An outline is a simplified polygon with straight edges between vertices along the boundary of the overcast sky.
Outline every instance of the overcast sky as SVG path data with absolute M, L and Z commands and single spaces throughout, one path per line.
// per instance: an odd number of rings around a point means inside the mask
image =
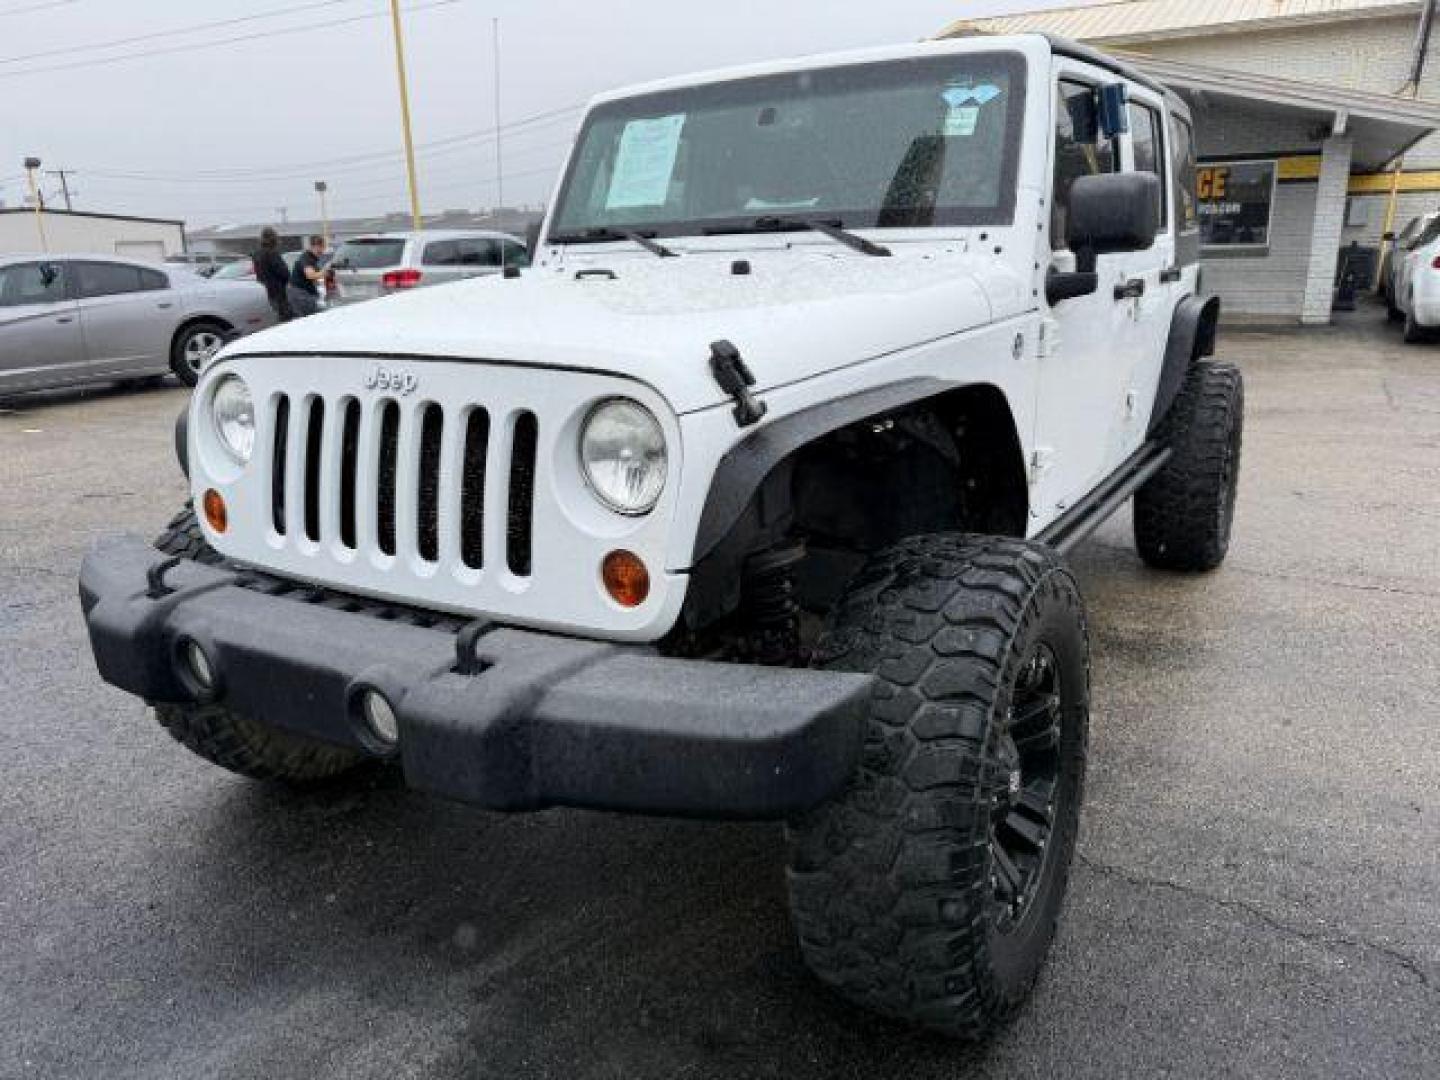
M 393 50 L 384 0 L 0 0 L 0 200 L 13 207 L 23 198 L 23 157 L 37 155 L 46 169 L 71 168 L 76 208 L 183 218 L 193 225 L 276 220 L 281 206 L 294 218 L 318 216 L 314 179 L 329 182 L 332 216 L 369 215 L 406 207 Z M 536 205 L 546 199 L 579 114 L 568 110 L 602 89 L 686 71 L 834 49 L 921 39 L 960 18 L 1059 5 L 1053 0 L 404 0 L 405 27 L 416 141 L 436 144 L 419 155 L 423 210 L 488 207 L 495 201 L 494 105 L 491 20 L 500 18 L 502 123 L 506 203 Z M 46 197 L 58 206 L 59 179 L 44 176 Z M 231 24 L 177 35 L 170 32 L 222 20 Z

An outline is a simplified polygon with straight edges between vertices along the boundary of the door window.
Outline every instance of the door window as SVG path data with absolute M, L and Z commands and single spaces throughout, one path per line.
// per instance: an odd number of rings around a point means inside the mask
M 527 250 L 524 246 L 514 243 L 504 242 L 504 266 L 527 267 L 531 264 Z
M 116 263 L 78 262 L 73 264 L 75 269 L 77 296 L 82 299 L 146 291 L 142 283 L 140 267 Z
M 425 246 L 423 261 L 424 265 L 441 266 L 458 266 L 461 262 L 459 241 L 453 240 L 431 242 Z
M 1152 172 L 1160 181 L 1157 210 L 1162 232 L 1168 232 L 1169 228 L 1166 213 L 1163 134 L 1160 116 L 1156 110 L 1140 103 L 1130 102 L 1129 110 L 1135 172 Z
M 139 268 L 140 291 L 155 291 L 167 289 L 169 285 L 169 279 L 162 272 L 146 268 Z
M 64 299 L 64 282 L 62 266 L 57 263 L 25 263 L 0 267 L 0 307 L 5 307 L 58 302 Z
M 459 240 L 460 264 L 466 266 L 498 267 L 502 265 L 501 244 L 497 240 L 485 238 L 474 238 Z
M 1181 233 L 1197 232 L 1199 228 L 1196 163 L 1193 128 L 1189 122 L 1172 113 L 1171 117 L 1174 136 L 1174 143 L 1172 147 L 1172 164 L 1175 176 L 1175 193 L 1177 201 L 1177 218 Z
M 1116 171 L 1117 166 L 1113 142 L 1101 134 L 1096 88 L 1087 84 L 1062 79 L 1057 85 L 1055 171 L 1052 205 L 1051 240 L 1053 250 L 1062 250 L 1067 247 L 1068 215 L 1070 190 L 1075 180 L 1082 176 L 1097 175 Z

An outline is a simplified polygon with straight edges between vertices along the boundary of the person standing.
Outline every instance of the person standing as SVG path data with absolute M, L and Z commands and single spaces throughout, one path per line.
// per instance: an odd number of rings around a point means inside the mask
M 322 262 L 325 252 L 325 238 L 319 235 L 311 235 L 306 249 L 296 261 L 290 274 L 287 294 L 294 316 L 301 317 L 315 314 L 318 310 L 325 274 Z
M 264 287 L 271 306 L 282 323 L 293 318 L 287 295 L 290 271 L 279 250 L 279 236 L 273 228 L 267 227 L 261 231 L 259 249 L 253 254 L 252 259 L 256 280 Z

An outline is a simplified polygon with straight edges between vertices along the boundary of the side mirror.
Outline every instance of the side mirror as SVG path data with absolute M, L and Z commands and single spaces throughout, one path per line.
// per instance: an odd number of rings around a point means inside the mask
M 1082 272 L 1094 272 L 1098 255 L 1145 250 L 1152 246 L 1159 231 L 1159 208 L 1161 200 L 1161 183 L 1159 177 L 1149 171 L 1081 176 L 1073 182 L 1069 194 L 1068 245 L 1077 257 L 1077 269 Z

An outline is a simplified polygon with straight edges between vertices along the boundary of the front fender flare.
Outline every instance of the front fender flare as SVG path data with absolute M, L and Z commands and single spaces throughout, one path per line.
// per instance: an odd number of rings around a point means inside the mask
M 740 518 L 758 489 L 777 464 L 815 439 L 872 416 L 903 407 L 952 389 L 954 384 L 932 377 L 916 377 L 877 387 L 800 410 L 761 424 L 722 456 L 712 478 L 695 537 L 690 565 L 694 566 L 714 550 Z

